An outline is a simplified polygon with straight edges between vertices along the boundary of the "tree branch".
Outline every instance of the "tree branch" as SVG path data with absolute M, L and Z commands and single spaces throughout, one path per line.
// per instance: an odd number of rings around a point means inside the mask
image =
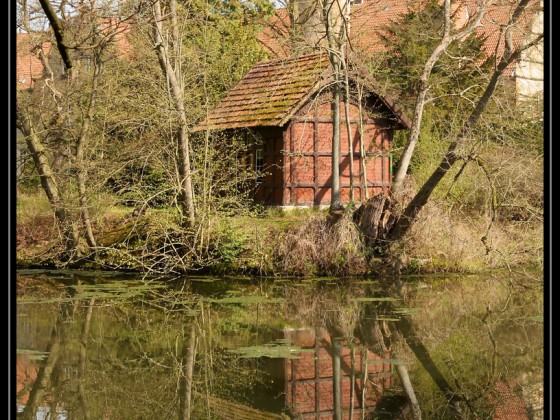
M 50 23 L 54 33 L 58 50 L 64 63 L 66 71 L 70 74 L 73 67 L 73 63 L 66 42 L 64 34 L 64 29 L 54 10 L 50 1 L 48 0 L 39 0 L 42 8 Z

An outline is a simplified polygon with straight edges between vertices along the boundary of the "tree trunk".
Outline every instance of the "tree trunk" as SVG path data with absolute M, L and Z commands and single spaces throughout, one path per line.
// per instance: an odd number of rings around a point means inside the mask
M 70 77 L 73 66 L 73 62 L 65 39 L 64 33 L 64 29 L 54 10 L 50 1 L 48 0 L 38 0 L 42 8 L 50 23 L 54 33 L 57 47 L 63 61 L 67 73 Z
M 410 229 L 418 214 L 427 202 L 433 192 L 448 171 L 459 158 L 456 151 L 459 146 L 464 143 L 483 113 L 497 86 L 499 79 L 506 68 L 519 57 L 522 51 L 537 43 L 542 39 L 542 34 L 531 42 L 507 55 L 504 55 L 490 78 L 485 90 L 474 109 L 465 123 L 457 136 L 450 145 L 445 155 L 436 169 L 420 189 L 407 206 L 396 224 L 391 236 L 392 240 L 399 240 L 403 238 Z M 520 4 L 525 3 L 529 0 L 522 0 Z
M 341 89 L 337 80 L 333 88 L 333 127 L 332 150 L 332 181 L 331 202 L 330 206 L 331 210 L 335 210 L 341 208 L 340 173 L 340 100 L 341 96 L 340 93 Z M 338 72 L 338 66 L 337 63 L 334 67 L 336 72 Z
M 60 310 L 56 322 L 52 329 L 50 339 L 46 351 L 48 355 L 46 359 L 39 369 L 34 383 L 30 392 L 28 400 L 21 416 L 22 420 L 33 420 L 37 419 L 36 412 L 39 406 L 43 401 L 47 388 L 49 385 L 53 371 L 58 362 L 60 351 L 60 341 L 64 324 L 66 321 L 66 315 L 67 303 L 61 303 Z
M 419 335 L 415 328 L 413 323 L 409 316 L 403 315 L 399 321 L 395 324 L 391 324 L 396 332 L 400 333 L 409 347 L 415 355 L 420 363 L 438 387 L 445 397 L 453 410 L 455 418 L 462 418 L 463 411 L 459 403 L 464 399 L 456 394 L 457 393 L 449 383 L 435 363 L 424 343 L 419 339 Z
M 354 411 L 355 391 L 355 346 L 352 346 L 351 350 L 350 367 L 351 371 L 350 380 L 350 399 L 349 416 L 349 420 L 353 420 Z
M 336 210 L 341 207 L 340 186 L 340 122 L 341 80 L 340 73 L 342 65 L 341 60 L 341 43 L 343 34 L 340 26 L 342 18 L 338 4 L 338 0 L 323 0 L 323 20 L 325 25 L 329 54 L 329 59 L 331 63 L 333 74 L 333 86 L 332 90 L 333 94 L 332 108 L 333 126 L 332 149 L 332 165 L 331 169 L 332 175 L 331 201 L 330 210 Z
M 358 128 L 360 148 L 360 160 L 362 179 L 361 196 L 361 200 L 365 201 L 369 199 L 369 194 L 367 177 L 367 173 L 366 154 L 364 141 L 363 120 L 362 97 L 363 99 L 363 87 L 358 85 L 358 101 L 359 111 Z
M 374 245 L 379 244 L 379 240 L 386 239 L 395 221 L 394 210 L 391 197 L 383 194 L 378 194 L 365 202 L 354 212 L 353 219 L 360 231 L 364 236 L 365 243 L 368 245 Z
M 80 345 L 79 367 L 78 382 L 78 392 L 80 405 L 82 410 L 83 418 L 87 420 L 91 419 L 91 416 L 88 403 L 87 403 L 85 387 L 86 377 L 87 348 L 89 339 L 89 334 L 93 310 L 93 306 L 95 302 L 95 298 L 91 298 L 89 302 L 83 329 Z
M 396 369 L 408 399 L 410 405 L 412 409 L 413 417 L 416 420 L 421 420 L 422 417 L 420 407 L 417 399 L 411 382 L 408 373 L 407 367 L 401 364 L 397 364 Z
M 22 414 L 22 420 L 36 420 L 36 412 L 39 406 L 42 401 L 50 381 L 53 370 L 58 361 L 60 350 L 60 336 L 55 325 L 51 334 L 51 340 L 47 348 L 48 356 L 43 366 L 39 370 L 36 378 L 30 393 L 29 398 Z
M 350 94 L 348 72 L 348 67 L 347 62 L 344 69 L 345 97 L 345 116 L 348 141 L 349 155 L 350 185 L 350 193 L 349 198 L 351 204 L 354 200 L 354 164 L 353 145 L 353 141 L 351 135 L 350 115 L 349 104 L 349 100 Z
M 417 94 L 411 128 L 409 134 L 406 146 L 400 159 L 392 186 L 393 193 L 397 193 L 401 187 L 405 177 L 419 137 L 426 98 L 429 88 L 429 78 L 434 66 L 442 55 L 447 49 L 451 43 L 464 37 L 471 33 L 475 30 L 483 16 L 485 7 L 493 1 L 487 1 L 480 5 L 478 12 L 470 24 L 462 30 L 452 35 L 450 34 L 451 26 L 451 11 L 450 0 L 445 0 L 445 29 L 442 39 L 426 62 L 420 80 L 420 87 Z
M 76 146 L 76 155 L 77 177 L 78 190 L 81 215 L 82 222 L 84 226 L 86 235 L 86 240 L 90 248 L 96 248 L 96 241 L 93 232 L 89 211 L 86 182 L 87 176 L 87 172 L 85 167 L 84 154 L 85 149 L 89 140 L 89 131 L 96 99 L 98 80 L 99 75 L 101 71 L 99 59 L 95 57 L 94 71 L 92 81 L 91 91 L 87 108 L 82 125 L 80 134 Z
M 40 182 L 45 193 L 54 212 L 56 221 L 62 235 L 66 250 L 70 252 L 76 249 L 79 239 L 78 234 L 67 213 L 52 169 L 46 154 L 46 149 L 37 135 L 33 127 L 32 122 L 26 112 L 22 110 L 16 99 L 16 127 L 25 135 L 27 146 L 32 157 L 40 177 Z
M 178 151 L 178 165 L 180 180 L 181 195 L 180 200 L 184 221 L 184 226 L 189 227 L 193 225 L 195 221 L 194 195 L 192 185 L 192 175 L 190 163 L 189 138 L 188 134 L 186 112 L 184 106 L 184 88 L 180 71 L 180 57 L 176 56 L 174 58 L 175 67 L 172 64 L 167 46 L 164 42 L 162 35 L 163 31 L 162 26 L 161 4 L 159 0 L 153 4 L 154 23 L 153 21 L 153 39 L 158 60 L 163 74 L 168 79 L 170 90 L 170 94 L 173 104 L 178 115 L 177 143 Z M 171 25 L 177 25 L 176 14 L 175 0 L 170 0 Z M 173 39 L 174 52 L 178 54 L 180 41 L 179 39 Z M 178 28 L 172 28 L 173 35 L 178 37 Z

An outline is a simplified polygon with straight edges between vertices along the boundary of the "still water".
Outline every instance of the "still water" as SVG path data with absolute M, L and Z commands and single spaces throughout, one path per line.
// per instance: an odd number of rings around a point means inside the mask
M 45 272 L 22 271 L 17 275 L 17 409 L 25 419 L 350 419 L 385 419 L 410 418 L 417 407 L 425 419 L 470 418 L 511 419 L 542 418 L 543 368 L 543 303 L 541 274 L 521 271 L 512 273 L 359 279 L 246 279 L 201 277 L 171 278 L 149 278 L 111 273 Z

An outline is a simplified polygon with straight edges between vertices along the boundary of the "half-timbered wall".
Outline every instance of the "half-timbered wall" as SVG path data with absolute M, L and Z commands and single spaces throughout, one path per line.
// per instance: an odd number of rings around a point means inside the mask
M 284 132 L 285 151 L 284 174 L 286 182 L 283 195 L 282 205 L 328 205 L 331 199 L 332 177 L 332 122 L 331 101 L 327 94 L 308 102 L 288 124 Z M 389 191 L 391 178 L 390 151 L 393 131 L 380 119 L 375 119 L 375 114 L 371 112 L 362 117 L 366 160 L 367 185 L 369 196 Z M 359 127 L 359 108 L 357 104 L 350 103 L 350 121 L 354 168 L 354 198 L 359 201 L 366 198 L 361 175 Z M 341 159 L 340 164 L 341 186 L 341 202 L 349 202 L 350 192 L 350 158 L 344 108 L 341 102 L 342 121 L 341 126 Z
M 330 205 L 332 182 L 331 172 L 332 152 L 332 125 L 331 97 L 326 93 L 308 101 L 283 128 L 263 127 L 252 129 L 253 135 L 257 140 L 251 162 L 254 167 L 257 153 L 263 155 L 265 177 L 258 178 L 254 201 L 268 205 L 299 206 Z M 365 103 L 362 109 L 362 122 L 366 160 L 367 188 L 370 197 L 380 193 L 387 193 L 391 183 L 391 164 L 390 153 L 393 130 L 384 119 Z M 363 186 L 362 167 L 360 161 L 360 138 L 359 121 L 360 109 L 357 103 L 350 103 L 350 121 L 354 166 L 354 200 L 359 201 L 365 200 L 365 190 Z M 342 203 L 348 202 L 350 195 L 350 160 L 344 106 L 341 102 L 341 148 L 340 152 L 341 198 Z

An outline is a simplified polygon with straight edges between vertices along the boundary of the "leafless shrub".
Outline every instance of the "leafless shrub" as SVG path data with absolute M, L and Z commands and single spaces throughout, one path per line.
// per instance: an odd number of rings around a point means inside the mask
M 363 273 L 366 268 L 366 262 L 365 251 L 359 231 L 351 219 L 342 217 L 333 223 L 325 219 L 311 219 L 294 228 L 288 230 L 281 238 L 275 254 L 280 269 L 284 272 L 299 275 L 306 275 L 317 274 L 342 276 Z

